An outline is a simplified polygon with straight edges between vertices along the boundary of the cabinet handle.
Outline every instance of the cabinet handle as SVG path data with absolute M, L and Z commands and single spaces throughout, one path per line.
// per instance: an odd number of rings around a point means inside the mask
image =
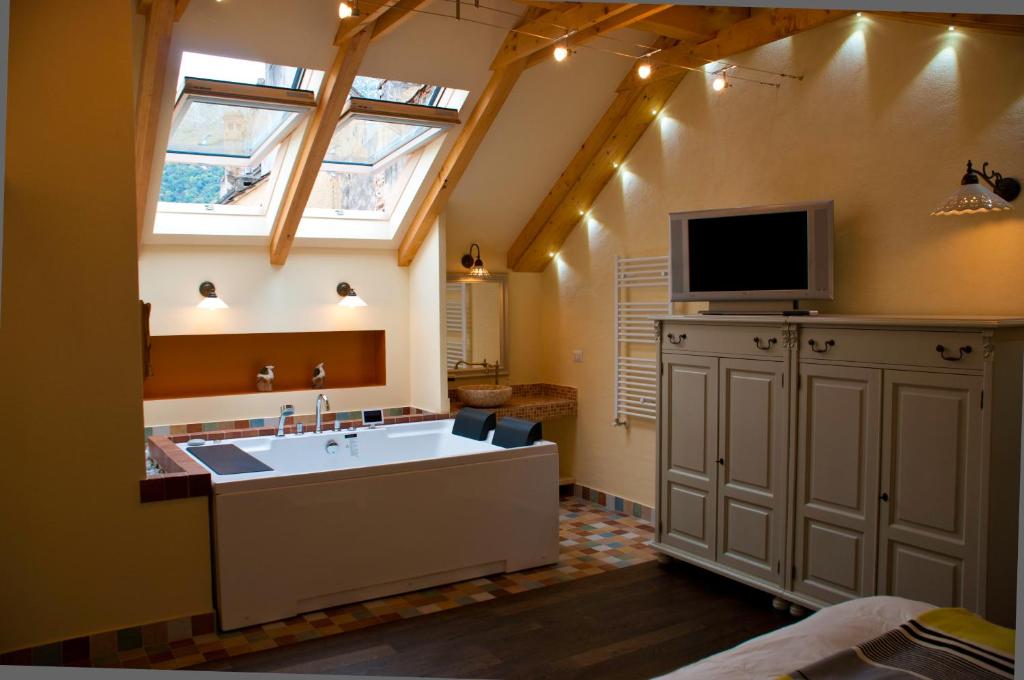
M 888 502 L 889 498 L 889 495 L 885 492 L 883 492 L 879 497 L 880 500 L 884 502 Z
M 686 334 L 675 335 L 672 333 L 668 333 L 666 336 L 670 343 L 677 345 L 681 344 L 687 337 Z
M 757 349 L 765 351 L 771 350 L 773 346 L 777 343 L 777 339 L 773 337 L 768 338 L 766 345 L 762 345 L 759 337 L 754 337 L 753 341 Z
M 719 458 L 715 461 L 718 465 L 723 466 L 724 466 L 725 462 L 724 458 Z
M 811 338 L 808 342 L 808 344 L 814 352 L 819 353 L 827 353 L 831 348 L 835 346 L 836 342 L 832 339 L 825 341 L 823 348 L 819 348 L 815 340 Z
M 960 361 L 967 355 L 971 354 L 972 350 L 972 346 L 968 345 L 959 348 L 959 352 L 958 356 L 947 356 L 945 353 L 946 348 L 940 344 L 935 348 L 942 358 L 947 361 Z

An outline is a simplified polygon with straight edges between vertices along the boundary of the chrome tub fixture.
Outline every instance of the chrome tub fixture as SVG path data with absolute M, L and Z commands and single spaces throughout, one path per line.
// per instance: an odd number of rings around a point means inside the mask
M 285 437 L 285 423 L 287 417 L 294 415 L 294 406 L 289 404 L 281 406 L 281 408 L 278 426 L 275 437 Z

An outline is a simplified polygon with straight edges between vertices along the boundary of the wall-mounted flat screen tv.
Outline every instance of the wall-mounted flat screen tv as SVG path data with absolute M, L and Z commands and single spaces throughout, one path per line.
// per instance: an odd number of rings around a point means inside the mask
M 675 301 L 725 301 L 833 299 L 833 255 L 834 205 L 831 200 L 795 204 L 672 213 L 670 217 L 671 255 L 670 259 L 671 299 Z

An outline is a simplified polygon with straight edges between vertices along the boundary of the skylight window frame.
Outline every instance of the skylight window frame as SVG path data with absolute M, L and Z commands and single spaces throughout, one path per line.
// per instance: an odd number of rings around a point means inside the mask
M 354 119 L 411 125 L 429 128 L 373 163 L 344 162 L 324 160 L 321 164 L 321 172 L 342 172 L 354 174 L 372 174 L 383 171 L 405 155 L 415 153 L 435 139 L 439 134 L 461 122 L 458 109 L 433 104 L 416 104 L 350 96 L 335 128 L 339 128 Z M 306 207 L 303 214 L 305 218 L 353 220 L 376 222 L 386 222 L 390 220 L 404 193 L 410 190 L 410 181 L 423 159 L 418 157 L 404 170 L 398 183 L 394 200 L 382 211 L 374 211 L 351 209 Z M 432 97 L 433 102 L 444 101 L 445 87 Z
M 350 97 L 342 114 L 335 128 L 337 130 L 350 121 L 355 119 L 362 120 L 410 125 L 431 128 L 392 151 L 372 164 L 365 163 L 323 160 L 322 169 L 326 171 L 337 171 L 343 167 L 345 172 L 360 173 L 371 173 L 378 172 L 397 160 L 401 156 L 412 152 L 425 145 L 439 133 L 461 123 L 458 109 L 435 106 Z
M 265 85 L 254 85 L 209 79 L 186 77 L 174 109 L 171 126 L 171 138 L 193 103 L 201 103 L 285 111 L 295 114 L 284 124 L 280 126 L 250 155 L 206 154 L 171 150 L 169 137 L 165 158 L 167 162 L 228 166 L 239 165 L 255 165 L 297 128 L 316 106 L 315 95 L 312 91 Z

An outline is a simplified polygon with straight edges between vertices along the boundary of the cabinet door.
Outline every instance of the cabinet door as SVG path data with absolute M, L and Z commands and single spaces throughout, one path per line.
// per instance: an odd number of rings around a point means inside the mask
M 782 583 L 782 562 L 784 534 L 788 405 L 783 384 L 784 366 L 783 362 L 733 359 L 720 359 L 719 434 L 718 562 L 773 583 Z
M 693 356 L 667 356 L 663 359 L 662 402 L 661 502 L 659 509 L 662 528 L 660 542 L 710 560 L 715 560 L 715 511 L 717 473 L 715 460 L 717 456 L 717 396 L 718 362 L 716 358 Z
M 879 594 L 890 594 L 942 606 L 962 606 L 979 612 L 978 562 L 981 431 L 981 376 L 893 371 L 884 372 L 883 428 L 879 560 Z
M 795 551 L 794 590 L 830 603 L 875 593 L 881 402 L 881 370 L 801 363 L 797 444 Z

